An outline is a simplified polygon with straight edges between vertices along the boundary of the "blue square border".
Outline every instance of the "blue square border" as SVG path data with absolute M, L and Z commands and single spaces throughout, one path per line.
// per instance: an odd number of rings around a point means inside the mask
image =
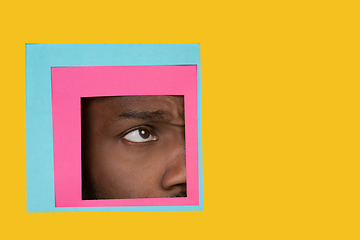
M 26 44 L 26 145 L 27 203 L 27 212 L 104 212 L 147 211 L 203 211 L 203 183 L 202 160 L 202 137 L 201 90 L 200 44 Z M 51 90 L 51 67 L 82 66 L 104 66 L 161 65 L 193 65 L 197 64 L 198 132 L 198 160 L 199 188 L 199 206 L 152 206 L 130 207 L 85 207 L 55 208 L 54 173 L 53 149 L 52 113 Z

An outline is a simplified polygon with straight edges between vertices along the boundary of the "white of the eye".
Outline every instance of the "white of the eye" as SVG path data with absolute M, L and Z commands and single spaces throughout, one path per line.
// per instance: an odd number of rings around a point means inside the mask
M 124 136 L 125 139 L 130 141 L 133 142 L 144 142 L 151 141 L 153 139 L 153 135 L 150 134 L 148 138 L 144 139 L 143 136 L 142 138 L 138 129 L 133 131 L 132 131 Z

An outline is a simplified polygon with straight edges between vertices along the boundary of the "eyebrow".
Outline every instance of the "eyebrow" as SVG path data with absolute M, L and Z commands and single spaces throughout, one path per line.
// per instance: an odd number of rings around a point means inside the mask
M 117 116 L 121 118 L 132 119 L 138 119 L 156 121 L 170 121 L 172 118 L 173 120 L 173 114 L 170 112 L 161 110 L 151 111 L 139 111 L 131 110 L 120 114 L 120 115 Z

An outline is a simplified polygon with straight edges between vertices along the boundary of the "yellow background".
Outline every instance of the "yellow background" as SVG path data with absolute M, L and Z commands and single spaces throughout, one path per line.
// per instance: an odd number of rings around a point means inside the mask
M 359 37 L 359 1 L 222 1 L 214 3 L 207 1 L 125 1 L 29 1 L 19 2 L 3 1 L 0 8 L 1 28 L 1 93 L 1 152 L 1 234 L 3 239 L 251 239 L 360 239 L 359 218 L 359 144 L 360 140 L 359 117 L 360 64 Z M 25 43 L 201 43 L 201 60 L 203 127 L 204 211 L 186 212 L 124 212 L 102 213 L 26 213 L 25 68 Z

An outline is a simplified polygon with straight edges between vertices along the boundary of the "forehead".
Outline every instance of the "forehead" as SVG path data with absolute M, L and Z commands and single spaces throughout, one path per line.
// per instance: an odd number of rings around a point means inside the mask
M 125 96 L 103 97 L 98 97 L 82 98 L 82 104 L 83 110 L 87 110 L 94 114 L 105 114 L 118 115 L 123 113 L 123 112 L 136 110 L 137 111 L 164 111 L 172 113 L 173 115 L 182 116 L 184 115 L 184 100 L 183 96 L 176 96 L 154 95 L 149 96 Z

